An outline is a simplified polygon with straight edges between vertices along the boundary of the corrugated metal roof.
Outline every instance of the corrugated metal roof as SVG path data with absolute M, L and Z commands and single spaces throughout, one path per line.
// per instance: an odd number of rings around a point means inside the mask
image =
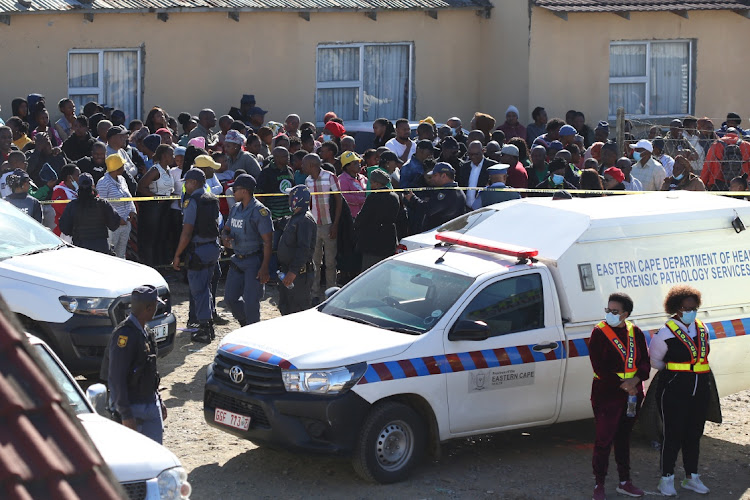
M 95 0 L 90 3 L 74 0 L 21 0 L 22 4 L 15 0 L 0 0 L 0 13 L 6 14 L 21 13 L 86 11 L 90 12 L 105 11 L 155 11 L 159 12 L 166 11 L 216 10 L 225 11 L 271 10 L 306 11 L 352 11 L 430 10 L 441 9 L 481 9 L 491 7 L 490 0 L 308 0 Z
M 554 11 L 577 12 L 616 12 L 639 11 L 679 11 L 702 10 L 745 10 L 750 8 L 750 0 L 720 0 L 716 1 L 706 0 L 683 0 L 679 1 L 659 0 L 534 0 L 537 6 Z

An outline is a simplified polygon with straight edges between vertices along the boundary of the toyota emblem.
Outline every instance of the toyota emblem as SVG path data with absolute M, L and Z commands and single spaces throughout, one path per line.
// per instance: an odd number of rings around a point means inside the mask
M 233 382 L 238 384 L 242 382 L 244 378 L 244 373 L 241 367 L 236 365 L 230 369 L 229 374 L 230 377 Z

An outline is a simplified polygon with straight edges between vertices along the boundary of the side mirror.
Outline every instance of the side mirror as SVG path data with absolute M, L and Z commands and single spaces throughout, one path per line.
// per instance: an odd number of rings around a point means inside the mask
M 100 383 L 90 385 L 86 390 L 86 396 L 98 414 L 109 418 L 109 413 L 107 409 L 107 387 Z
M 482 321 L 473 321 L 463 320 L 456 323 L 448 335 L 448 340 L 453 341 L 482 341 L 488 339 L 490 336 L 490 331 L 488 325 Z
M 326 300 L 330 298 L 342 288 L 340 287 L 332 287 L 327 289 L 326 289 L 324 293 Z

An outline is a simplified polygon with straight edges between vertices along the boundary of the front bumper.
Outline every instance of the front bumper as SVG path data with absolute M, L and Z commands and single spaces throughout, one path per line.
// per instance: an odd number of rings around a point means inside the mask
M 261 394 L 243 391 L 241 386 L 216 378 L 213 364 L 207 368 L 207 379 L 204 392 L 204 417 L 208 424 L 241 438 L 286 449 L 345 455 L 352 452 L 361 426 L 371 405 L 352 390 L 338 396 L 328 397 L 308 394 L 290 393 Z M 214 422 L 216 407 L 235 413 L 251 417 L 250 427 L 247 432 Z

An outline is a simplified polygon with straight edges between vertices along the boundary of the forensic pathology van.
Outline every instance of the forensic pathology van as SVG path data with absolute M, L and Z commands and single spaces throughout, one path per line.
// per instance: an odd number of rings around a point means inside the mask
M 159 304 L 154 319 L 147 325 L 154 331 L 161 357 L 173 350 L 177 321 L 171 311 L 169 287 L 163 277 L 150 267 L 67 244 L 46 228 L 5 201 L 0 199 L 0 294 L 27 331 L 46 341 L 74 374 L 98 374 L 105 347 L 115 326 L 127 317 L 130 311 L 130 294 L 134 288 L 146 284 L 154 285 L 165 304 Z
M 721 396 L 750 387 L 750 296 L 750 233 L 743 226 L 750 222 L 750 203 L 703 193 L 680 192 L 572 200 L 526 199 L 494 205 L 489 216 L 446 224 L 455 231 L 436 231 L 433 245 L 399 254 L 376 265 L 311 310 L 247 326 L 224 337 L 208 370 L 204 396 L 204 412 L 207 423 L 242 438 L 286 448 L 352 455 L 356 472 L 370 480 L 390 482 L 405 478 L 426 450 L 438 451 L 440 441 L 473 435 L 589 418 L 592 371 L 586 346 L 593 326 L 603 319 L 609 293 L 626 291 L 636 303 L 631 319 L 643 329 L 649 339 L 667 320 L 661 304 L 669 287 L 686 282 L 702 290 L 703 303 L 698 316 L 709 328 L 712 345 L 709 361 Z

